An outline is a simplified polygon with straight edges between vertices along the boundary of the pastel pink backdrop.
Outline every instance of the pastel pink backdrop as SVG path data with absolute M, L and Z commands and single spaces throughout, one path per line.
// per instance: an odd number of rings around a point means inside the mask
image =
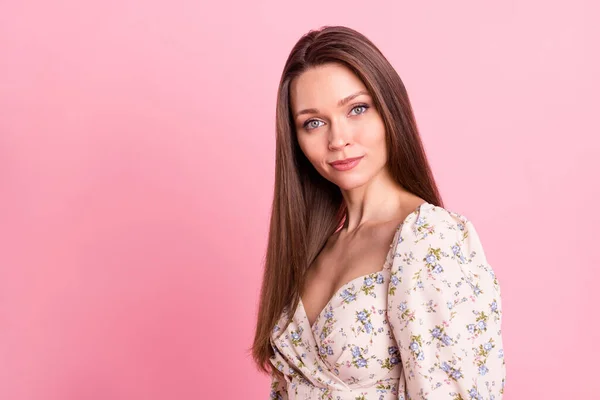
M 564 399 L 597 397 L 598 291 L 598 184 L 599 118 L 598 2 L 586 1 L 432 2 L 305 1 L 301 2 L 81 1 L 0 2 L 0 398 L 13 400 L 144 399 L 267 399 L 269 378 L 256 372 L 247 353 L 253 334 L 274 177 L 274 101 L 281 70 L 292 45 L 305 31 L 324 25 L 343 24 L 364 32 L 388 56 L 407 86 L 425 145 L 448 208 L 473 219 L 503 289 L 505 351 L 508 373 L 505 399 Z

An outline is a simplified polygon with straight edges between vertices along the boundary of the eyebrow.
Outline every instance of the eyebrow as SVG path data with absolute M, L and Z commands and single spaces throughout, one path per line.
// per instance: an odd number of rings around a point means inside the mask
M 370 95 L 370 93 L 369 92 L 365 90 L 361 90 L 342 99 L 338 102 L 338 107 L 342 107 L 353 99 L 361 95 Z M 315 114 L 319 112 L 318 110 L 314 108 L 309 108 L 311 109 L 306 109 L 302 110 L 297 113 L 296 112 L 295 118 L 303 114 Z

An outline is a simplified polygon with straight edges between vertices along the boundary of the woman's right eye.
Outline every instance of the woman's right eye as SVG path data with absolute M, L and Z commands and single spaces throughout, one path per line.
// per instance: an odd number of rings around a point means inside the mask
M 314 129 L 319 127 L 318 123 L 322 122 L 321 121 L 312 119 L 314 120 L 309 120 L 304 123 L 303 126 L 305 129 L 310 130 Z

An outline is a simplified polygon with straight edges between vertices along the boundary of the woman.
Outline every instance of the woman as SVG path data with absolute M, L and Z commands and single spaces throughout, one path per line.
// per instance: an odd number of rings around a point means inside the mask
M 500 289 L 472 222 L 462 215 L 444 208 L 426 157 L 405 87 L 397 73 L 372 42 L 352 29 L 337 26 L 309 32 L 294 47 L 286 63 L 278 91 L 276 115 L 277 128 L 275 192 L 253 355 L 261 370 L 271 374 L 271 399 L 501 399 L 506 371 L 502 347 Z

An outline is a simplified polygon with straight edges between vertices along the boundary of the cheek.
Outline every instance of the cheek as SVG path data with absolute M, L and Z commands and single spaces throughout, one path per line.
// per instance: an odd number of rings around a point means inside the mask
M 358 135 L 361 144 L 374 150 L 378 149 L 383 145 L 385 148 L 386 136 L 385 131 L 385 127 L 382 121 L 378 119 L 374 119 L 367 124 L 361 129 L 359 130 Z
M 385 150 L 386 142 L 386 136 L 385 125 L 384 125 L 382 120 L 379 119 L 377 122 L 376 127 L 374 134 L 374 140 L 376 140 L 378 145 L 382 146 L 383 150 Z
M 300 148 L 304 154 L 307 159 L 314 165 L 319 158 L 319 152 L 317 144 L 312 141 L 310 137 L 304 136 L 296 137 Z

